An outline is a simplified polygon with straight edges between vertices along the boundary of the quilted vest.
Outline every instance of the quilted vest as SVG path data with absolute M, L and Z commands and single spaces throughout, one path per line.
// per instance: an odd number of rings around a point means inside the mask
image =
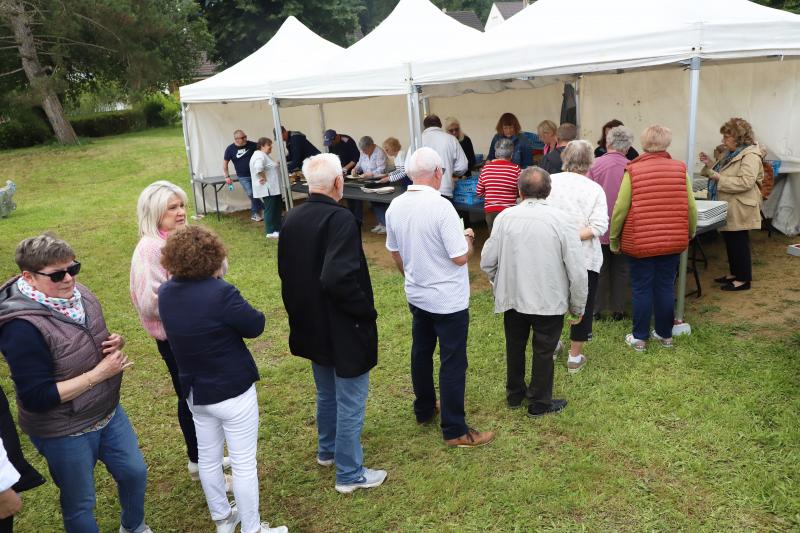
M 631 205 L 623 227 L 621 242 L 622 252 L 635 258 L 643 258 L 680 253 L 687 248 L 689 240 L 689 212 L 686 179 L 686 167 L 684 162 L 673 160 L 667 152 L 644 153 L 629 164 L 626 169 L 631 179 Z
M 54 380 L 58 382 L 77 377 L 95 367 L 103 357 L 101 343 L 110 336 L 97 298 L 85 286 L 78 284 L 86 314 L 85 327 L 58 313 L 42 314 L 24 314 L 16 317 L 28 321 L 39 330 L 50 350 L 54 365 Z M 39 413 L 26 410 L 21 402 L 17 402 L 19 414 L 18 423 L 26 434 L 44 438 L 60 437 L 79 432 L 98 422 L 115 410 L 119 402 L 119 394 L 122 378 L 122 373 L 102 382 L 70 401 L 63 403 L 48 411 Z

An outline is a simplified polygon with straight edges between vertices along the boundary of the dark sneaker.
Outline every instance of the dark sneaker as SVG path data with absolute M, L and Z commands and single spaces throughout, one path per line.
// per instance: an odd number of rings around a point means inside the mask
M 445 440 L 445 443 L 449 446 L 463 448 L 472 448 L 482 446 L 488 444 L 494 440 L 495 436 L 494 432 L 489 431 L 485 432 L 479 432 L 470 428 L 467 433 L 457 438 Z
M 553 399 L 550 406 L 545 408 L 538 404 L 533 404 L 529 406 L 527 416 L 533 418 L 541 417 L 548 414 L 560 412 L 566 407 L 568 402 L 563 399 Z
M 522 407 L 522 399 L 515 400 L 509 399 L 507 399 L 507 405 L 509 409 L 518 409 Z

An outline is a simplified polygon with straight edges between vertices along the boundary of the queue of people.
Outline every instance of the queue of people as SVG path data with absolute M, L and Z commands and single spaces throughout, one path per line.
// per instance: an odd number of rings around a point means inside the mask
M 378 146 L 368 135 L 359 140 L 357 161 L 348 136 L 329 131 L 325 136 L 332 153 L 311 155 L 301 160 L 310 198 L 285 216 L 278 242 L 278 272 L 289 323 L 290 353 L 309 360 L 316 388 L 317 465 L 334 469 L 334 490 L 346 494 L 383 485 L 389 472 L 366 466 L 361 442 L 371 370 L 378 364 L 378 314 L 356 214 L 341 205 L 346 168 L 376 175 L 390 169 L 385 182 L 412 182 L 382 213 L 387 249 L 403 279 L 411 320 L 410 376 L 414 394 L 413 415 L 419 425 L 437 420 L 446 447 L 473 448 L 492 443 L 496 433 L 469 426 L 465 406 L 470 296 L 468 261 L 476 252 L 474 230 L 463 227 L 450 198 L 452 179 L 470 168 L 452 118 L 446 132 L 437 116 L 428 116 L 423 137 L 425 145 L 409 155 L 393 137 Z M 565 319 L 570 324 L 567 369 L 573 375 L 586 367 L 585 343 L 591 339 L 596 309 L 621 316 L 627 303 L 619 294 L 631 287 L 632 329 L 623 342 L 638 353 L 646 351 L 650 340 L 672 349 L 674 284 L 680 255 L 696 232 L 697 211 L 687 166 L 669 155 L 672 131 L 658 124 L 645 129 L 640 140 L 644 153 L 629 161 L 634 138 L 629 127 L 610 125 L 600 157 L 571 124 L 558 125 L 542 163 L 561 161 L 555 173 L 525 161 L 519 147 L 525 146 L 515 117 L 503 117 L 477 186 L 486 199 L 490 235 L 480 252 L 480 267 L 491 281 L 495 312 L 503 314 L 506 354 L 506 403 L 513 410 L 527 402 L 527 415 L 533 419 L 565 409 L 568 400 L 553 397 L 553 375 Z M 189 477 L 200 481 L 217 533 L 232 533 L 240 523 L 244 533 L 286 532 L 261 521 L 257 467 L 259 370 L 244 340 L 262 335 L 266 321 L 225 278 L 229 257 L 223 242 L 206 227 L 187 225 L 185 191 L 168 181 L 157 181 L 143 190 L 137 202 L 139 241 L 131 258 L 130 297 L 142 325 L 166 364 L 177 399 L 177 419 L 185 442 Z M 59 490 L 64 527 L 67 532 L 96 532 L 94 465 L 100 459 L 117 482 L 121 509 L 119 533 L 152 533 L 145 520 L 146 463 L 119 396 L 125 370 L 135 364 L 124 354 L 124 337 L 108 330 L 98 298 L 76 279 L 82 267 L 70 245 L 50 233 L 22 240 L 14 253 L 20 274 L 0 286 L 0 345 L 16 388 L 19 426 L 42 455 Z M 762 159 L 749 123 L 736 117 L 721 127 L 725 151 L 715 160 L 699 155 L 720 196 L 732 204 L 725 234 L 731 274 L 718 279 L 725 291 L 749 290 L 751 279 L 748 231 L 755 227 Z M 278 224 L 279 192 L 271 139 L 261 138 L 251 147 L 242 131 L 236 130 L 231 158 L 241 182 L 246 158 L 253 197 L 264 201 L 266 232 Z M 0 452 L 0 511 L 20 509 L 16 486 L 26 475 L 29 489 L 43 482 L 19 460 L 8 462 Z M 295 140 L 295 150 L 309 150 L 301 133 L 283 132 Z M 437 399 L 433 358 L 438 343 L 440 362 Z M 12 445 L 16 432 L 2 424 L 2 442 Z M 526 347 L 533 334 L 530 379 L 526 372 Z M 6 515 L 0 516 L 0 530 L 12 530 Z M 539 128 L 552 134 L 553 124 L 544 123 Z

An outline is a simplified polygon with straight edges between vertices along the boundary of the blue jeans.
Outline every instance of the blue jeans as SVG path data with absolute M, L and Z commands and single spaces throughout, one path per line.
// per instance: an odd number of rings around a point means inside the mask
M 378 224 L 385 226 L 386 224 L 386 213 L 388 209 L 388 204 L 376 203 L 372 203 L 372 209 L 375 216 Z
M 655 314 L 655 330 L 658 335 L 664 338 L 671 338 L 674 319 L 674 286 L 679 260 L 679 254 L 665 255 L 639 259 L 628 256 L 632 295 L 632 303 L 633 335 L 636 340 L 648 340 L 651 315 Z
M 50 438 L 29 437 L 33 444 L 46 460 L 52 477 L 60 491 L 60 500 L 65 532 L 70 533 L 98 533 L 99 529 L 93 514 L 96 501 L 94 468 L 98 459 L 103 462 L 117 484 L 121 510 L 121 525 L 134 533 L 141 533 L 144 529 L 144 502 L 147 473 L 147 468 L 139 449 L 136 435 L 122 406 L 118 404 L 114 416 L 105 428 L 82 435 Z
M 334 459 L 336 466 L 336 484 L 352 483 L 360 479 L 363 473 L 363 452 L 360 439 L 364 421 L 369 385 L 369 371 L 355 378 L 343 378 L 336 375 L 334 367 L 324 366 L 312 362 L 312 368 L 317 390 L 317 405 L 318 453 L 319 458 L 325 460 Z
M 256 215 L 263 210 L 263 204 L 260 198 L 253 198 L 252 179 L 250 176 L 245 177 L 237 176 L 240 184 L 244 190 L 251 202 L 251 215 Z
M 469 321 L 469 313 L 468 309 L 448 314 L 437 314 L 428 312 L 409 304 L 412 320 L 411 374 L 415 396 L 414 409 L 417 420 L 423 422 L 431 418 L 434 414 L 436 395 L 433 377 L 433 355 L 438 338 L 440 353 L 439 387 L 441 398 L 441 425 L 443 436 L 446 440 L 460 437 L 468 432 L 468 427 L 465 421 L 464 400 L 466 380 L 466 371 L 468 366 L 466 349 Z

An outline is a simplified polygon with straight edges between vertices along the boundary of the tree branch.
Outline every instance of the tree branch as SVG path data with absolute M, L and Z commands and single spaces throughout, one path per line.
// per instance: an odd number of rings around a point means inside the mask
M 20 68 L 4 73 L 0 74 L 0 77 L 3 77 L 15 74 L 24 70 L 20 66 Z

